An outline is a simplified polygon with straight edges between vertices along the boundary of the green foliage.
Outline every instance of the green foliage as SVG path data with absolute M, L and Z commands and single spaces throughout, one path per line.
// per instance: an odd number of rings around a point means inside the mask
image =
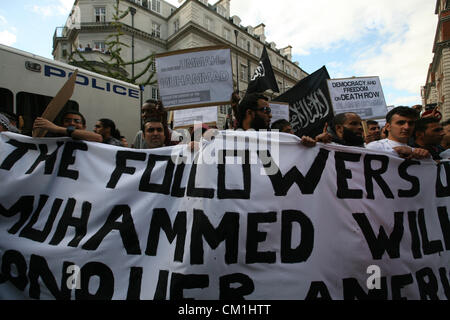
M 153 53 L 141 59 L 133 61 L 125 61 L 121 56 L 122 49 L 125 47 L 129 48 L 129 45 L 122 42 L 120 38 L 125 34 L 122 30 L 123 26 L 122 20 L 130 14 L 129 8 L 123 11 L 119 9 L 120 0 L 116 0 L 115 11 L 113 15 L 113 22 L 111 22 L 111 26 L 115 29 L 114 33 L 108 35 L 105 40 L 105 45 L 108 59 L 101 58 L 102 63 L 87 60 L 84 54 L 78 50 L 72 53 L 69 57 L 69 63 L 78 66 L 85 68 L 85 69 L 127 82 L 139 85 L 152 85 L 156 83 L 156 80 L 153 80 L 155 74 L 154 70 L 150 72 L 148 77 L 141 79 L 151 68 L 155 62 L 154 58 L 155 54 Z M 146 64 L 142 71 L 133 77 L 125 72 L 125 67 L 142 64 L 143 63 L 147 63 Z

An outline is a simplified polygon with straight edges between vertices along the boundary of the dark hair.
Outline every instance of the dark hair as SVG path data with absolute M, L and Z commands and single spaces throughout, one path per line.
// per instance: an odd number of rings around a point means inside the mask
M 7 117 L 10 121 L 13 121 L 17 123 L 19 122 L 19 116 L 14 113 L 9 111 L 3 110 L 1 111 L 0 112 L 0 113 Z
M 418 119 L 419 115 L 419 114 L 415 109 L 404 106 L 401 106 L 394 108 L 386 114 L 386 122 L 389 123 L 390 123 L 391 120 L 393 116 L 394 115 L 398 114 L 397 115 L 410 118 Z
M 110 135 L 117 139 L 120 139 L 120 135 L 118 133 L 116 129 L 116 126 L 113 120 L 107 118 L 104 118 L 97 120 L 102 123 L 102 126 L 106 128 L 110 128 Z
M 343 113 L 339 113 L 335 115 L 331 122 L 331 127 L 335 132 L 336 130 L 336 125 L 343 125 L 345 122 L 347 118 L 347 114 L 351 112 L 345 112 Z
M 378 125 L 378 122 L 374 120 L 367 120 L 366 123 L 368 125 Z
M 162 102 L 158 100 L 154 99 L 147 99 L 144 103 L 144 104 L 149 103 L 156 104 L 154 105 L 160 104 L 162 107 Z
M 164 127 L 164 123 L 161 121 L 162 120 L 156 117 L 152 117 L 145 121 L 144 125 L 144 127 L 146 123 L 153 122 L 158 122 L 162 124 Z
M 61 118 L 62 120 L 64 119 L 66 115 L 71 114 L 79 115 L 81 118 L 83 126 L 86 126 L 86 120 L 84 116 L 78 111 L 74 110 L 69 110 L 71 111 L 66 111 L 66 112 L 62 114 Z
M 439 123 L 439 121 L 437 118 L 431 117 L 428 117 L 424 118 L 419 118 L 419 119 L 415 121 L 414 136 L 415 136 L 417 132 L 425 132 L 429 124 L 434 123 Z
M 162 101 L 153 99 L 149 99 L 144 102 L 144 106 L 146 104 L 152 104 L 156 107 L 152 108 L 151 109 L 150 114 L 150 118 L 159 118 L 158 122 L 162 122 L 166 127 L 167 125 L 167 111 L 165 111 Z M 145 123 L 142 123 L 142 129 L 143 127 Z
M 450 119 L 448 119 L 440 124 L 442 125 L 440 126 L 444 127 L 448 125 L 450 125 Z
M 258 93 L 249 93 L 251 94 L 246 94 L 239 104 L 238 109 L 238 116 L 237 116 L 239 124 L 239 127 L 242 127 L 243 119 L 244 121 L 245 117 L 247 110 L 256 110 L 258 107 L 258 100 L 261 99 L 268 101 L 269 99 L 264 94 Z
M 284 119 L 280 119 L 272 123 L 271 128 L 272 129 L 282 131 L 286 126 L 290 126 L 291 125 L 290 122 Z
M 145 121 L 142 131 L 143 132 L 143 136 L 145 136 L 145 125 L 148 123 L 152 122 L 156 122 L 161 123 L 165 137 L 164 145 L 167 146 L 172 145 L 171 138 L 171 134 L 168 127 L 160 118 L 156 117 L 152 117 Z

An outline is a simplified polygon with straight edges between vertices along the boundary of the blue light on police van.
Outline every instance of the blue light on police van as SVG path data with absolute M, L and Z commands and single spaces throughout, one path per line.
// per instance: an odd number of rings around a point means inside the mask
M 26 69 L 31 71 L 40 73 L 42 68 L 40 64 L 28 61 L 26 61 L 25 64 Z

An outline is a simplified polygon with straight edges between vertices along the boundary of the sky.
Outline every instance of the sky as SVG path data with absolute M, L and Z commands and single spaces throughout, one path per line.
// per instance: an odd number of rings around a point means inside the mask
M 243 26 L 265 24 L 266 41 L 276 43 L 277 49 L 292 45 L 293 61 L 298 61 L 301 68 L 309 74 L 325 65 L 331 78 L 340 78 L 378 76 L 382 85 L 387 105 L 408 105 L 421 104 L 420 89 L 425 83 L 428 69 L 433 57 L 432 49 L 438 20 L 438 16 L 434 14 L 436 0 L 380 0 L 372 1 L 350 0 L 278 0 L 231 0 L 231 15 L 240 16 Z M 0 43 L 52 59 L 52 41 L 55 28 L 64 26 L 75 0 L 18 0 L 14 1 L 0 0 Z M 172 5 L 179 6 L 179 0 L 168 0 Z M 209 0 L 213 5 L 216 0 Z

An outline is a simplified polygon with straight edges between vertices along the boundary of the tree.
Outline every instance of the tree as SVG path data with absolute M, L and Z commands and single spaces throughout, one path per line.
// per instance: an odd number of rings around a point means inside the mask
M 124 35 L 122 28 L 124 24 L 121 22 L 130 12 L 130 7 L 125 11 L 119 9 L 120 0 L 116 0 L 115 11 L 111 24 L 115 31 L 115 32 L 107 36 L 105 43 L 107 52 L 109 56 L 107 60 L 100 58 L 102 63 L 94 61 L 88 61 L 82 52 L 75 50 L 69 57 L 69 63 L 76 66 L 79 66 L 91 71 L 134 84 L 146 86 L 155 84 L 157 80 L 153 80 L 155 73 L 153 66 L 155 62 L 154 58 L 155 54 L 153 53 L 141 59 L 134 61 L 125 61 L 121 56 L 122 47 L 130 47 L 127 44 L 122 42 L 120 38 Z M 136 75 L 132 76 L 129 76 L 125 68 L 129 66 L 133 66 L 145 63 L 146 64 L 142 71 Z M 140 80 L 150 69 L 151 71 L 148 77 Z

